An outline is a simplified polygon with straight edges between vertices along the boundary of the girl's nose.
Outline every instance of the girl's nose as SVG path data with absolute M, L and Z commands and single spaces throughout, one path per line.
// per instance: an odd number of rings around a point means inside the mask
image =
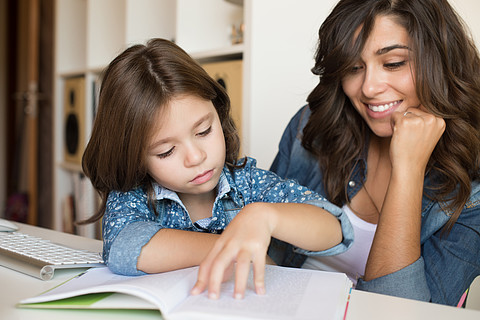
M 185 166 L 188 167 L 195 166 L 200 164 L 205 160 L 206 156 L 206 152 L 199 146 L 193 143 L 187 146 L 187 147 L 185 159 Z

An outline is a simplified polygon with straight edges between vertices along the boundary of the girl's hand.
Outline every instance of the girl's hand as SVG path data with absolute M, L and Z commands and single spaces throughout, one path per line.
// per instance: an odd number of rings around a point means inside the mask
M 197 282 L 190 293 L 194 295 L 201 293 L 208 287 L 208 294 L 209 298 L 215 299 L 219 298 L 220 288 L 225 271 L 235 263 L 234 267 L 235 271 L 235 282 L 234 297 L 238 299 L 243 298 L 246 287 L 251 262 L 253 262 L 254 281 L 256 294 L 265 294 L 264 279 L 264 275 L 266 259 L 266 254 L 273 229 L 271 218 L 267 210 L 262 210 L 262 203 L 253 203 L 244 207 L 226 228 L 208 255 L 200 265 Z
M 390 147 L 390 155 L 393 169 L 397 169 L 411 171 L 416 169 L 423 175 L 430 156 L 443 133 L 446 127 L 444 119 L 433 115 L 424 111 L 422 107 L 418 108 L 408 108 L 405 113 L 395 112 L 392 118 L 393 134 Z
M 247 204 L 230 223 L 215 243 L 211 251 L 200 265 L 197 282 L 190 293 L 197 294 L 203 292 L 208 286 L 208 294 L 210 298 L 218 298 L 221 284 L 225 272 L 234 262 L 235 278 L 234 298 L 242 298 L 244 295 L 251 263 L 253 263 L 253 273 L 255 290 L 257 294 L 265 294 L 264 276 L 266 260 L 266 253 L 272 236 L 300 248 L 311 251 L 321 251 L 332 247 L 342 242 L 342 232 L 340 222 L 334 215 L 315 205 L 303 203 L 271 203 L 258 202 Z

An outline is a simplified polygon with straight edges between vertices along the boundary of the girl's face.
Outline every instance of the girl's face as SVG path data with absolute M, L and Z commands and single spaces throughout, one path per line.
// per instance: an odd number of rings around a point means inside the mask
M 403 113 L 410 107 L 419 107 L 420 103 L 415 89 L 413 65 L 409 58 L 409 37 L 405 29 L 388 16 L 378 16 L 375 20 L 374 27 L 367 40 L 361 55 L 351 73 L 342 79 L 342 88 L 355 108 L 375 134 L 380 137 L 390 137 L 393 133 L 391 118 L 392 112 L 399 112 Z
M 157 121 L 158 125 L 156 131 L 153 135 L 149 145 L 147 165 L 149 174 L 162 186 L 176 192 L 182 200 L 190 195 L 211 196 L 214 192 L 225 163 L 225 143 L 224 136 L 218 115 L 212 102 L 192 95 L 185 95 L 174 99 L 170 102 L 163 112 L 159 112 Z

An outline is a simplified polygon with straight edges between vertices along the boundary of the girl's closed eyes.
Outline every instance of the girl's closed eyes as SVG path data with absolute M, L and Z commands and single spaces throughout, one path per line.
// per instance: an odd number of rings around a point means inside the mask
M 195 129 L 201 126 L 205 127 L 206 125 L 207 127 L 206 129 L 195 134 L 195 136 L 202 138 L 208 136 L 211 132 L 212 134 L 212 120 L 210 119 L 210 115 L 208 115 L 209 119 L 204 119 L 203 122 L 198 125 L 195 125 L 194 128 Z M 164 152 L 162 151 L 160 152 L 156 151 L 152 152 L 154 155 L 155 153 L 158 158 L 162 159 L 166 158 L 172 155 L 173 154 L 176 147 L 177 146 L 173 145 L 168 150 Z M 155 143 L 154 145 L 156 149 L 158 150 L 158 147 L 159 143 Z M 171 141 L 171 138 L 167 139 Z M 164 149 L 166 148 L 161 148 Z
M 173 152 L 175 148 L 176 147 L 173 147 L 168 150 L 168 151 L 157 155 L 157 157 L 161 158 L 165 158 L 173 154 Z
M 206 136 L 211 133 L 212 129 L 212 128 L 211 124 L 207 129 L 197 134 L 202 137 Z

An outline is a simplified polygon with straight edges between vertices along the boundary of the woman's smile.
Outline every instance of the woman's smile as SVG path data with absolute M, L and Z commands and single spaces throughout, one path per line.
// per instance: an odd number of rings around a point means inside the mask
M 382 112 L 386 111 L 399 104 L 403 101 L 400 100 L 398 100 L 393 102 L 382 104 L 369 104 L 367 105 L 370 110 L 374 112 Z

